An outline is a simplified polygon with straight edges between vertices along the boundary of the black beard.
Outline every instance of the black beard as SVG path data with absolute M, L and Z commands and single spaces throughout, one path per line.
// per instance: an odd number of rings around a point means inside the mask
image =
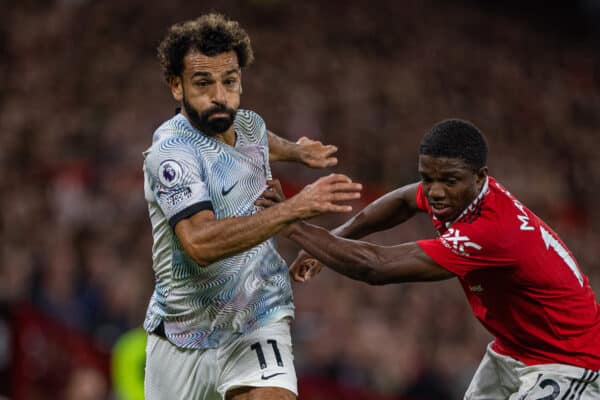
M 190 104 L 189 104 L 184 95 L 183 102 L 183 106 L 193 126 L 200 130 L 203 133 L 209 136 L 214 136 L 225 132 L 230 128 L 234 121 L 237 111 L 224 105 L 218 104 L 200 113 Z M 218 113 L 225 113 L 229 116 L 210 119 L 211 116 Z

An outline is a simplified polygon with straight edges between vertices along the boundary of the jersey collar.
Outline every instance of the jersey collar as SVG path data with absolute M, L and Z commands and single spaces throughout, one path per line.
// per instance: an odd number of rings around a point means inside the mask
M 475 198 L 463 211 L 459 216 L 452 221 L 444 223 L 445 230 L 447 229 L 453 224 L 461 220 L 467 220 L 471 222 L 478 217 L 480 213 L 483 200 L 485 196 L 489 191 L 489 176 L 486 176 L 484 183 L 479 193 Z M 437 219 L 435 215 L 433 219 Z

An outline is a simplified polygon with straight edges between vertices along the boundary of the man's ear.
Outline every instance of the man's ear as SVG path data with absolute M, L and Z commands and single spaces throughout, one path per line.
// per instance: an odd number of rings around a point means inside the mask
M 176 76 L 171 78 L 170 82 L 170 86 L 173 98 L 180 103 L 183 99 L 183 93 L 182 78 L 178 76 Z
M 481 168 L 480 168 L 477 173 L 477 177 L 478 183 L 483 183 L 483 182 L 488 175 L 488 168 L 489 167 L 485 166 Z

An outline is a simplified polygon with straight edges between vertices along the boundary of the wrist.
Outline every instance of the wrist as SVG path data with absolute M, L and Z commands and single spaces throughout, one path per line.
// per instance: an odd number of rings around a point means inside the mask
M 289 239 L 300 231 L 302 222 L 300 221 L 292 223 L 284 228 L 281 232 L 285 237 Z
M 302 145 L 301 145 L 297 143 L 292 143 L 290 148 L 290 152 L 289 157 L 291 161 L 300 163 L 305 164 L 306 164 L 303 158 Z

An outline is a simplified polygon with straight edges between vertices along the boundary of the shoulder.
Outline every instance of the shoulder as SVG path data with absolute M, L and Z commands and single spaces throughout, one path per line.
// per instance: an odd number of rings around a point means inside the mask
M 239 109 L 236 114 L 236 118 L 235 119 L 236 123 L 256 124 L 258 125 L 265 124 L 264 119 L 257 113 L 251 110 L 243 109 Z
M 453 224 L 450 229 L 441 236 L 441 240 L 450 242 L 454 245 L 459 245 L 469 246 L 476 253 L 482 251 L 487 254 L 494 254 L 498 255 L 502 254 L 506 257 L 510 257 L 518 243 L 515 239 L 514 232 L 511 228 L 511 224 L 507 222 L 506 205 L 501 197 L 499 200 L 497 194 L 491 191 L 484 200 L 480 209 L 474 212 L 478 215 L 474 218 L 465 218 Z
M 257 113 L 250 110 L 240 109 L 236 114 L 235 122 L 236 131 L 250 138 L 255 138 L 259 139 L 266 135 L 266 124 L 262 117 Z
M 199 168 L 201 161 L 200 152 L 201 146 L 199 142 L 202 138 L 193 137 L 185 134 L 176 134 L 166 131 L 158 134 L 155 141 L 145 155 L 144 165 L 151 175 L 157 175 L 161 169 L 168 168 L 173 168 L 183 170 L 187 167 Z

